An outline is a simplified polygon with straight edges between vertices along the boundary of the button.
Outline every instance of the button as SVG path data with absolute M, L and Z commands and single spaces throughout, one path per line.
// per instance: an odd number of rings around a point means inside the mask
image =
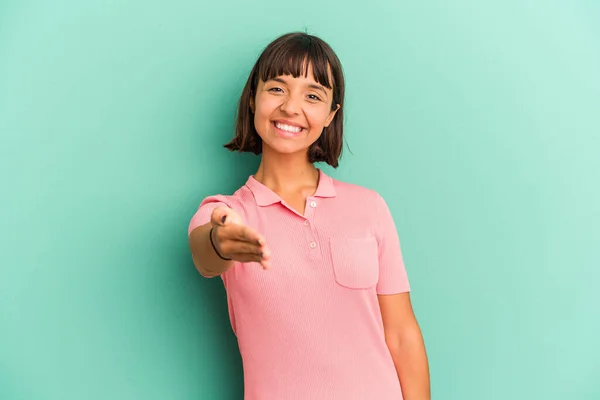
M 309 221 L 307 220 L 305 220 L 304 223 L 305 226 L 308 226 L 309 225 Z
M 311 207 L 314 208 L 315 208 L 317 204 L 316 203 L 315 201 L 312 201 L 310 204 Z
M 316 243 L 314 241 L 310 243 L 310 248 L 315 248 L 316 247 Z

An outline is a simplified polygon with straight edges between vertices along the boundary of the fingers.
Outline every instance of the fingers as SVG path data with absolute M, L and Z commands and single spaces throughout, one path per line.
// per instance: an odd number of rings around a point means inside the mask
M 262 236 L 257 232 L 253 229 L 245 225 L 236 225 L 232 230 L 232 234 L 234 239 L 251 243 L 253 243 L 260 246 L 266 242 Z
M 263 252 L 261 246 L 247 242 L 243 241 L 233 240 L 227 240 L 221 241 L 221 245 L 220 247 L 223 252 L 227 254 L 248 254 L 255 255 L 260 257 Z
M 271 254 L 266 245 L 258 245 L 258 244 L 245 241 L 235 240 L 225 240 L 220 243 L 220 248 L 223 253 L 227 255 L 227 257 L 242 262 L 248 262 L 252 261 L 260 263 L 264 269 L 268 269 L 270 265 Z M 217 230 L 223 230 L 227 228 L 220 228 Z
M 231 240 L 242 241 L 258 245 L 262 245 L 266 243 L 266 241 L 262 235 L 250 227 L 241 223 L 235 223 L 235 221 L 229 222 L 229 217 L 235 217 L 232 215 L 225 215 L 226 221 L 224 225 L 216 225 L 220 228 L 218 230 L 220 234 L 219 237 L 220 240 Z
M 231 257 L 233 259 L 240 262 L 256 262 L 261 265 L 263 269 L 267 270 L 271 268 L 271 261 L 268 259 L 262 258 L 258 255 L 245 253 L 238 253 L 236 254 L 232 254 Z
M 217 225 L 215 231 L 217 239 L 222 242 L 230 240 L 233 241 L 245 242 L 257 246 L 263 246 L 266 242 L 264 238 L 257 232 L 253 229 L 245 225 L 237 224 L 226 225 Z

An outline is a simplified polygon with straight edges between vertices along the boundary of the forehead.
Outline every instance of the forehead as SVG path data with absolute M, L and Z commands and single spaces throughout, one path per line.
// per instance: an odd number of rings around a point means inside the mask
M 317 83 L 332 90 L 334 82 L 330 65 L 327 59 L 323 57 L 313 57 L 309 54 L 302 54 L 300 55 L 288 55 L 285 57 L 274 57 L 270 60 L 265 58 L 258 69 L 258 80 L 266 82 L 275 78 L 279 78 L 284 77 L 288 79 L 293 78 L 306 80 Z

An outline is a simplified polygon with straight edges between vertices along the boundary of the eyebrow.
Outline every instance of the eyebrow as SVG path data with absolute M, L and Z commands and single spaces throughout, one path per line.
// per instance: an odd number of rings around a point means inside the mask
M 308 87 L 311 89 L 318 90 L 322 92 L 327 96 L 327 93 L 325 89 L 322 85 L 313 84 L 309 84 Z M 273 81 L 275 81 L 283 84 L 287 84 L 287 83 L 284 79 L 277 77 L 270 79 Z

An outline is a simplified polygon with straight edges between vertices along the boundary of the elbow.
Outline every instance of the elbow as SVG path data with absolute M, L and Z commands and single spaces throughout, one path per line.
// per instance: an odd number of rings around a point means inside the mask
M 198 268 L 196 268 L 199 273 L 202 277 L 210 279 L 211 278 L 217 277 L 219 275 L 216 275 L 208 271 L 202 270 Z
M 196 269 L 202 277 L 207 278 L 213 278 L 219 275 L 203 267 L 196 259 L 192 254 L 193 263 Z
M 411 326 L 394 333 L 386 335 L 385 341 L 388 348 L 392 354 L 396 355 L 405 353 L 423 346 L 423 339 L 419 327 L 415 323 L 415 326 Z

